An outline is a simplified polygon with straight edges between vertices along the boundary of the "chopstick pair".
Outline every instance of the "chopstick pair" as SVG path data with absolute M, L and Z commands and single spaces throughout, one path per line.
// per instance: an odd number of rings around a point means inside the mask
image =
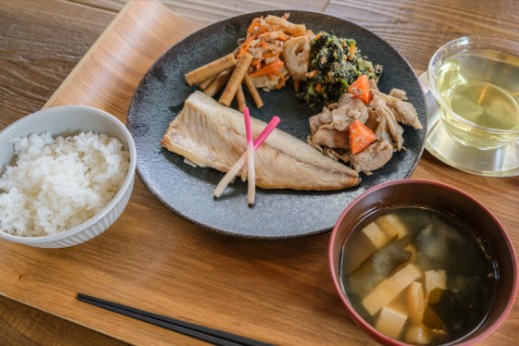
M 83 302 L 93 305 L 136 319 L 173 331 L 219 346 L 272 346 L 270 344 L 234 334 L 214 329 L 200 325 L 153 313 L 128 306 L 79 293 L 77 293 L 77 299 Z

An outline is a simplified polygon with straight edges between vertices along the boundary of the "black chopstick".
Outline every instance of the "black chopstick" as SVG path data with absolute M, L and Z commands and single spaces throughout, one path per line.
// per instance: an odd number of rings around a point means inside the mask
M 196 324 L 161 315 L 156 314 L 128 306 L 79 293 L 77 293 L 77 299 L 84 302 L 124 315 L 186 335 L 215 345 L 228 346 L 271 346 L 273 345 L 245 337 Z

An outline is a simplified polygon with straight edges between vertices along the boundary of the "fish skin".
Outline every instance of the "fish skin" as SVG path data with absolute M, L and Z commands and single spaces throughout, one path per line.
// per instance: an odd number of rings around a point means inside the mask
M 222 105 L 210 97 L 197 90 L 186 99 L 183 109 L 170 124 L 160 144 L 170 151 L 180 155 L 199 166 L 213 168 L 226 173 L 247 149 L 246 141 L 243 116 L 240 112 Z M 357 185 L 361 181 L 358 173 L 346 166 L 331 159 L 306 143 L 276 128 L 258 150 L 255 157 L 256 185 L 261 188 L 269 189 L 317 190 L 321 191 L 340 190 Z M 250 118 L 254 137 L 255 139 L 267 124 L 255 118 Z M 243 180 L 246 176 L 246 166 L 240 173 Z

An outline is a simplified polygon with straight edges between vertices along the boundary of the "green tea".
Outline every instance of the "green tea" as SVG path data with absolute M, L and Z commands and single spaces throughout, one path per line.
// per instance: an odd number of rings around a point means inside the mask
M 436 83 L 436 88 L 447 105 L 458 115 L 462 118 L 477 125 L 476 127 L 459 120 L 445 112 L 443 119 L 448 131 L 460 142 L 485 149 L 501 146 L 511 141 L 519 135 L 519 56 L 488 49 L 473 49 L 458 53 L 447 59 L 439 68 Z M 501 130 L 512 131 L 508 133 L 500 133 Z M 495 133 L 484 128 L 496 129 Z

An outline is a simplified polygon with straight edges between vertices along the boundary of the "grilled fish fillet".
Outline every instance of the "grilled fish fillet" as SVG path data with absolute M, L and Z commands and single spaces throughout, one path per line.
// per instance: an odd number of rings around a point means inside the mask
M 186 99 L 183 109 L 170 124 L 160 144 L 170 151 L 180 155 L 197 165 L 210 167 L 226 173 L 247 149 L 243 116 L 240 112 L 224 106 L 203 93 L 196 91 Z M 327 157 L 306 143 L 276 128 L 257 151 L 255 156 L 256 186 L 266 189 L 323 190 L 338 190 L 357 185 L 360 181 L 358 173 L 346 166 Z M 265 128 L 266 123 L 252 117 L 251 122 L 254 138 Z M 242 179 L 246 178 L 246 165 L 241 172 Z

